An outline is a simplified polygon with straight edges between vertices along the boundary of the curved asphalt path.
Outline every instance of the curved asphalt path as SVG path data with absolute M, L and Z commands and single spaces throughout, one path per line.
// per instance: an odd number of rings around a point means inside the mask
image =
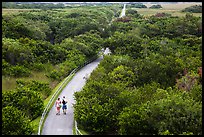
M 83 77 L 89 75 L 98 65 L 103 58 L 102 56 L 100 57 L 94 61 L 88 64 L 77 72 L 72 79 L 62 91 L 59 96 L 61 99 L 64 95 L 65 96 L 67 101 L 68 101 L 68 106 L 67 113 L 65 116 L 62 112 L 62 109 L 60 115 L 56 115 L 56 110 L 55 106 L 52 107 L 44 123 L 44 125 L 42 131 L 42 135 L 73 135 L 72 130 L 74 122 L 74 115 L 73 110 L 74 112 L 73 104 L 75 103 L 74 96 L 74 92 L 80 91 L 83 87 L 84 86 L 86 81 Z M 109 49 L 104 50 L 104 54 L 108 54 L 110 53 Z

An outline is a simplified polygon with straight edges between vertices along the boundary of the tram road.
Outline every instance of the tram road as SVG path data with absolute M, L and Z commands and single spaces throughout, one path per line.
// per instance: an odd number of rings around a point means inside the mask
M 91 73 L 98 65 L 103 58 L 102 56 L 100 57 L 94 61 L 88 64 L 82 68 L 76 73 L 72 79 L 62 91 L 59 96 L 61 99 L 64 95 L 65 96 L 67 101 L 68 101 L 67 106 L 68 106 L 67 110 L 67 114 L 65 116 L 62 112 L 62 109 L 60 115 L 56 115 L 56 110 L 55 106 L 52 107 L 44 123 L 44 125 L 42 131 L 42 135 L 73 135 L 72 130 L 73 132 L 74 116 L 74 111 L 73 104 L 75 103 L 74 96 L 74 92 L 77 92 L 81 90 L 85 84 L 86 83 L 86 79 L 84 79 L 84 76 L 90 75 Z M 110 53 L 109 49 L 104 50 L 104 54 L 108 54 Z

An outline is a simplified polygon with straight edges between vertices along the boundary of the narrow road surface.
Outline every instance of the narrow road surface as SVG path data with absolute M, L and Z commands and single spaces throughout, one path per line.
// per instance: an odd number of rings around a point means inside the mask
M 121 13 L 120 18 L 124 16 L 125 16 L 125 11 L 126 5 L 125 3 Z
M 77 72 L 73 78 L 63 90 L 59 96 L 61 99 L 64 95 L 65 96 L 68 102 L 68 106 L 67 113 L 65 116 L 62 112 L 62 109 L 60 115 L 56 115 L 56 110 L 55 106 L 52 107 L 45 121 L 44 126 L 42 130 L 42 135 L 73 135 L 72 130 L 74 122 L 74 115 L 73 110 L 74 112 L 73 104 L 75 103 L 74 96 L 74 92 L 80 91 L 83 87 L 85 85 L 86 79 L 83 78 L 83 77 L 91 74 L 91 73 L 98 65 L 103 58 L 104 57 L 99 57 L 99 58 L 92 62 L 88 64 Z M 104 54 L 109 54 L 109 49 L 104 50 Z

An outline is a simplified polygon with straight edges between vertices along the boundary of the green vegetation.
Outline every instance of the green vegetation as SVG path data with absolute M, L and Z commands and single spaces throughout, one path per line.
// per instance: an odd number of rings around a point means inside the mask
M 127 7 L 128 8 L 147 8 L 147 6 L 142 4 L 143 3 L 136 3 L 132 4 L 128 4 Z
M 2 14 L 2 77 L 3 81 L 2 102 L 2 135 L 19 135 L 23 134 L 27 135 L 36 134 L 40 117 L 45 106 L 60 82 L 69 75 L 72 70 L 79 66 L 83 66 L 86 61 L 96 56 L 101 49 L 108 47 L 112 53 L 104 57 L 97 69 L 94 70 L 81 92 L 76 92 L 74 95 L 76 102 L 74 106 L 74 117 L 78 124 L 78 128 L 89 134 L 142 135 L 202 135 L 202 71 L 200 71 L 202 63 L 202 18 L 191 13 L 184 14 L 184 16 L 175 16 L 168 12 L 164 12 L 163 9 L 139 8 L 134 5 L 127 5 L 126 17 L 117 20 L 123 6 L 118 4 L 102 5 L 91 5 L 71 6 L 55 5 L 60 7 L 52 7 L 53 5 L 33 5 L 28 3 L 21 5 L 21 8 L 32 8 L 29 10 L 19 11 L 14 13 Z M 18 4 L 3 2 L 3 8 L 19 8 Z M 140 13 L 144 9 L 152 13 L 147 16 Z M 179 14 L 182 9 L 176 9 Z M 39 8 L 39 10 L 30 10 L 35 8 Z
M 202 13 L 202 5 L 193 5 L 195 6 L 191 6 L 186 8 L 181 11 L 183 12 L 187 12 L 198 13 Z
M 21 9 L 44 9 L 42 10 L 52 9 L 65 8 L 65 5 L 61 3 L 56 4 L 50 3 L 43 3 L 37 4 L 39 3 L 35 4 L 37 3 L 33 4 L 32 2 L 32 4 L 29 2 L 20 3 L 16 2 L 2 2 L 2 8 Z
M 2 135 L 28 135 L 32 134 L 33 130 L 29 120 L 22 111 L 19 110 L 15 107 L 12 106 L 2 107 Z
M 158 13 L 164 13 L 171 14 L 173 16 L 184 17 L 186 14 L 186 12 L 182 12 L 182 10 L 188 7 L 189 7 L 193 6 L 197 4 L 202 5 L 200 2 L 200 4 L 198 3 L 191 2 L 189 3 L 185 3 L 169 4 L 161 4 L 162 8 L 158 9 L 146 8 L 130 8 L 136 10 L 137 10 L 139 14 L 143 15 L 147 17 L 154 15 Z M 202 17 L 202 13 L 192 13 L 193 15 L 198 17 Z M 150 7 L 153 5 L 151 4 L 144 4 L 148 7 Z
M 154 9 L 158 9 L 162 8 L 162 6 L 158 4 L 157 5 L 153 5 L 150 7 L 148 7 Z
M 201 97 L 202 93 L 202 78 L 198 71 L 202 64 L 202 35 L 201 18 L 193 16 L 192 14 L 187 14 L 183 17 L 173 17 L 167 14 L 156 14 L 156 16 L 145 17 L 141 16 L 130 16 L 138 13 L 131 12 L 127 14 L 132 19 L 128 21 L 114 21 L 110 27 L 111 33 L 110 37 L 104 41 L 104 46 L 110 48 L 112 55 L 106 56 L 101 62 L 96 70 L 95 69 L 81 92 L 76 92 L 75 97 L 77 102 L 74 107 L 75 109 L 75 118 L 78 124 L 78 127 L 89 132 L 91 134 L 104 134 L 135 135 L 184 135 L 189 134 L 198 135 L 202 135 L 202 101 Z
M 88 60 L 96 56 L 101 49 L 103 42 L 103 38 L 107 37 L 106 28 L 112 19 L 115 11 L 117 11 L 118 6 L 98 7 L 89 8 L 91 6 L 81 7 L 68 7 L 64 9 L 47 9 L 46 5 L 36 5 L 41 7 L 36 7 L 31 4 L 26 4 L 21 7 L 24 8 L 32 7 L 29 8 L 39 8 L 44 10 L 26 10 L 26 11 L 7 14 L 2 14 L 2 70 L 3 86 L 2 101 L 3 110 L 5 110 L 5 114 L 3 119 L 4 131 L 4 135 L 18 134 L 16 135 L 25 134 L 36 134 L 37 130 L 36 121 L 38 121 L 43 111 L 47 101 L 52 95 L 52 91 L 59 82 L 69 75 L 71 71 L 77 67 L 81 66 Z M 22 128 L 18 125 L 19 123 L 11 122 L 14 128 L 10 128 L 5 123 L 9 121 L 15 121 L 19 117 L 20 122 L 26 121 L 20 125 L 28 125 Z M 12 114 L 16 116 L 5 115 L 14 108 L 16 112 Z M 6 8 L 20 8 L 18 7 L 8 7 Z M 6 83 L 9 81 L 10 84 Z

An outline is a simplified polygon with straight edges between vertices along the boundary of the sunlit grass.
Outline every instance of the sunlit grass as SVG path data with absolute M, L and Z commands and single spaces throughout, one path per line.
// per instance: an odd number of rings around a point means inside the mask
M 190 2 L 178 3 L 174 4 L 172 3 L 168 3 L 162 2 L 164 3 L 159 3 L 164 9 L 168 9 L 177 10 L 183 9 L 187 7 L 189 7 L 195 5 L 202 5 L 202 2 Z M 149 8 L 151 6 L 156 4 L 154 4 L 150 3 L 152 4 L 147 3 L 149 4 L 143 4 L 145 5 Z
M 56 85 L 57 83 L 56 81 L 52 82 L 47 76 L 46 78 L 45 72 L 38 72 L 32 71 L 31 75 L 28 77 L 22 77 L 18 78 L 7 76 L 2 76 L 2 88 L 3 92 L 5 90 L 10 90 L 15 89 L 17 84 L 16 85 L 16 80 L 20 79 L 26 81 L 36 80 L 38 81 L 45 82 L 49 83 L 51 88 L 53 89 Z
M 139 14 L 141 14 L 145 16 L 151 16 L 156 14 L 157 13 L 162 13 L 162 12 L 171 14 L 173 16 L 180 16 L 178 17 L 185 16 L 186 14 L 186 12 L 181 12 L 181 10 L 186 9 L 184 8 L 189 7 L 195 5 L 203 5 L 200 3 L 196 3 L 192 2 L 194 3 L 189 3 L 173 4 L 161 4 L 162 8 L 163 9 L 149 9 L 150 6 L 155 4 L 144 4 L 149 8 L 132 8 L 136 10 L 137 10 Z M 193 15 L 198 17 L 198 16 L 202 17 L 202 13 L 193 13 Z
M 157 13 L 162 13 L 162 12 L 170 14 L 173 16 L 179 16 L 179 17 L 187 15 L 186 14 L 186 12 L 183 12 L 176 10 L 160 9 L 147 9 L 149 8 L 146 9 L 142 8 L 144 9 L 135 8 L 133 8 L 139 12 L 137 13 L 145 16 L 151 16 L 156 14 Z M 199 16 L 202 17 L 202 13 L 193 13 L 193 15 L 199 17 Z
M 6 76 L 2 76 L 2 90 L 4 91 L 15 89 L 17 84 L 16 85 L 16 80 L 20 79 L 26 81 L 30 81 L 34 80 L 44 82 L 49 83 L 50 88 L 53 89 L 54 89 L 59 82 L 55 81 L 53 81 L 49 78 L 46 75 L 46 73 L 51 71 L 53 68 L 53 66 L 51 64 L 47 63 L 48 64 L 44 64 L 44 66 L 45 70 L 41 71 L 31 71 L 31 73 L 29 77 L 21 77 L 17 78 L 17 77 Z
M 16 85 L 16 78 L 10 77 L 6 77 L 2 76 L 2 91 L 10 90 L 15 89 Z
M 82 129 L 79 129 L 79 126 L 78 129 L 81 133 L 83 135 L 89 135 L 91 134 L 86 131 Z M 73 128 L 73 135 L 78 135 L 75 127 L 75 123 L 74 121 Z
M 56 82 L 56 84 L 53 90 L 52 91 L 50 96 L 44 100 L 44 106 L 46 106 L 51 98 L 52 96 L 56 91 L 62 84 L 65 80 L 67 78 L 63 78 L 65 79 L 63 80 L 59 83 Z M 62 88 L 63 90 L 64 86 L 66 86 L 65 84 Z M 68 83 L 70 81 L 69 79 Z M 73 75 L 72 76 L 73 78 Z M 56 96 L 57 98 L 57 95 Z M 53 103 L 53 105 L 54 105 L 54 104 Z
M 32 71 L 31 75 L 28 77 L 14 78 L 16 77 L 8 77 L 2 76 L 2 89 L 3 91 L 7 91 L 15 89 L 17 85 L 16 82 L 16 80 L 20 79 L 26 81 L 28 81 L 35 80 L 49 83 L 51 88 L 54 89 L 49 97 L 45 100 L 44 101 L 44 105 L 47 105 L 48 102 L 54 92 L 55 92 L 56 88 L 55 88 L 59 82 L 55 81 L 53 82 L 48 78 L 45 76 L 45 72 L 40 72 Z M 41 116 L 40 116 L 31 122 L 33 126 L 34 130 L 34 134 L 37 134 L 38 130 L 39 123 L 41 118 Z
M 7 14 L 17 14 L 17 13 L 29 11 L 34 10 L 42 10 L 40 9 L 8 9 L 2 8 L 2 15 Z
M 81 129 L 79 129 L 83 136 L 84 135 L 88 135 L 91 134 L 86 131 Z
M 32 127 L 33 125 L 34 132 L 33 132 L 36 136 L 38 132 L 39 123 L 41 118 L 41 116 L 38 117 L 32 121 L 31 120 Z
M 20 78 L 26 81 L 29 80 L 27 81 L 32 80 L 39 80 L 43 82 L 50 82 L 50 80 L 45 74 L 45 72 L 35 72 L 33 71 L 30 77 L 28 77 Z

